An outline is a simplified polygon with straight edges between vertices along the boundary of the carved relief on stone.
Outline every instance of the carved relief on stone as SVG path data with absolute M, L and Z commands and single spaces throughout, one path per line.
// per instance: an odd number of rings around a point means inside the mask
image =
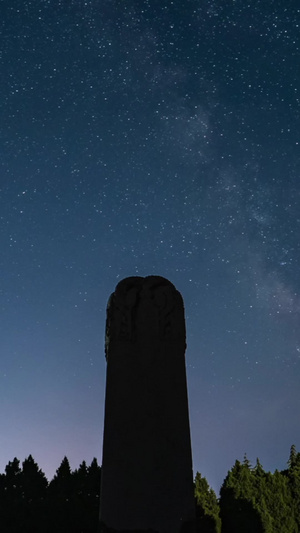
M 177 292 L 174 286 L 168 281 L 161 277 L 151 276 L 145 278 L 142 294 L 144 298 L 151 301 L 153 311 L 156 317 L 158 325 L 158 335 L 161 340 L 169 340 L 177 334 L 174 328 L 174 320 L 176 313 L 176 306 L 178 305 Z
M 129 341 L 134 342 L 139 331 L 141 334 L 143 327 L 143 320 L 149 327 L 149 320 L 153 323 L 152 335 L 157 335 L 160 340 L 176 340 L 178 337 L 185 341 L 185 332 L 182 328 L 183 320 L 183 302 L 180 294 L 170 282 L 163 277 L 155 276 L 149 276 L 145 278 L 139 277 L 133 277 L 127 278 L 118 284 L 115 291 L 111 296 L 108 302 L 107 309 L 106 336 L 106 353 L 107 355 L 109 340 Z
M 121 281 L 117 286 L 115 292 L 109 297 L 107 308 L 106 333 L 105 347 L 106 355 L 107 356 L 109 348 L 109 342 L 116 339 L 121 340 L 134 341 L 134 309 L 136 308 L 138 296 L 139 287 L 143 279 L 140 277 L 130 277 Z

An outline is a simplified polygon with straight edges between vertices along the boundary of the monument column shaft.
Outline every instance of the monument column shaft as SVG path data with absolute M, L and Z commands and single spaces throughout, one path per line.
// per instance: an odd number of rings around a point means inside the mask
M 103 524 L 114 531 L 154 531 L 158 533 L 175 533 L 194 529 L 182 529 L 193 523 L 194 515 L 193 480 L 185 364 L 185 334 L 183 304 L 180 295 L 168 281 L 157 277 L 144 278 L 130 278 L 121 282 L 117 288 L 108 314 L 109 345 L 107 352 L 107 369 L 100 519 Z M 122 328 L 118 322 L 121 318 L 126 326 Z M 128 300 L 132 302 L 128 312 Z

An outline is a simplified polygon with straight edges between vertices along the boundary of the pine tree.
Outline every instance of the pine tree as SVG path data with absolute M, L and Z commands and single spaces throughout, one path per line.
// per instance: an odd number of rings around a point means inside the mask
M 87 478 L 89 490 L 89 494 L 90 494 L 92 498 L 97 500 L 97 505 L 99 505 L 100 490 L 101 480 L 101 467 L 99 466 L 96 458 L 93 458 L 91 464 L 88 468 L 88 473 Z
M 90 511 L 88 507 L 88 492 L 87 481 L 88 471 L 87 466 L 85 461 L 82 461 L 78 469 L 75 470 L 72 475 L 73 491 L 71 503 L 72 512 L 75 524 L 74 532 L 88 531 L 87 524 L 89 517 Z
M 54 479 L 69 479 L 71 475 L 71 470 L 68 458 L 65 456 L 62 461 L 59 467 L 56 471 L 56 473 L 54 477 Z
M 196 510 L 196 517 L 197 531 L 208 533 L 221 533 L 221 520 L 219 514 L 219 505 L 214 491 L 210 488 L 206 478 L 201 476 L 201 474 L 197 471 L 195 479 L 195 488 Z
M 263 477 L 265 473 L 263 467 L 260 462 L 259 458 L 257 458 L 256 461 L 256 463 L 253 469 L 253 471 L 257 476 L 262 477 Z
M 225 479 L 220 492 L 220 511 L 222 523 L 222 533 L 263 533 L 264 529 L 261 517 L 255 503 L 254 487 L 252 481 L 252 472 L 250 468 L 250 463 L 245 455 L 243 465 L 237 460 Z
M 251 469 L 251 464 L 248 458 L 246 452 L 244 455 L 243 461 L 243 465 L 249 469 Z
M 27 459 L 26 458 L 22 464 L 21 480 L 22 494 L 23 499 L 29 502 L 38 501 L 45 498 L 48 482 L 45 475 L 35 462 L 30 454 Z
M 265 501 L 270 523 L 270 532 L 275 533 L 296 533 L 297 530 L 294 515 L 292 495 L 288 483 L 288 478 L 277 470 L 275 470 L 274 474 L 268 473 L 265 494 Z
M 22 521 L 22 532 L 35 533 L 45 531 L 44 525 L 43 523 L 46 510 L 46 491 L 48 484 L 48 482 L 45 475 L 35 462 L 30 454 L 23 462 L 21 475 L 22 507 L 23 516 Z
M 101 474 L 101 467 L 99 466 L 96 458 L 94 458 L 88 468 L 87 479 L 88 502 L 89 514 L 89 521 L 88 523 L 89 529 L 87 530 L 92 532 L 97 530 L 97 526 L 99 521 L 100 492 Z
M 49 531 L 59 533 L 96 533 L 99 520 L 99 504 L 100 480 L 101 470 L 95 458 L 89 467 L 84 460 L 75 471 L 72 473 L 68 459 L 65 456 L 49 486 L 49 508 L 52 512 L 47 523 L 51 525 Z
M 73 500 L 74 490 L 74 485 L 70 465 L 66 455 L 49 485 L 47 502 L 49 511 L 48 522 L 49 531 L 56 531 L 56 533 L 63 533 L 71 531 L 76 532 L 76 524 L 74 524 Z
M 3 496 L 1 518 L 1 530 L 6 531 L 12 531 L 22 527 L 24 512 L 22 497 L 21 474 L 20 462 L 15 456 L 14 460 L 9 462 L 5 468 L 5 475 L 2 479 L 3 486 L 2 487 L 4 491 Z
M 55 492 L 58 497 L 67 501 L 70 499 L 72 486 L 72 477 L 71 470 L 68 458 L 65 456 L 62 461 L 58 469 L 57 469 L 53 479 L 50 484 L 50 490 Z
M 264 533 L 267 533 L 272 531 L 271 527 L 272 521 L 271 517 L 270 517 L 266 502 L 267 480 L 269 475 L 264 470 L 258 458 L 257 457 L 256 463 L 252 471 L 252 486 L 253 496 L 256 508 L 259 512 L 263 526 Z
M 77 468 L 73 473 L 74 485 L 74 490 L 76 493 L 78 495 L 86 493 L 87 479 L 88 472 L 86 462 L 82 461 L 81 465 L 80 463 L 78 470 Z
M 297 457 L 296 446 L 293 444 L 290 449 L 290 453 L 288 463 L 288 467 L 291 471 L 296 465 L 297 461 Z
M 21 499 L 21 474 L 20 461 L 15 457 L 13 461 L 9 462 L 5 468 L 5 485 L 7 493 L 9 497 L 10 501 L 16 501 Z
M 295 447 L 292 447 L 289 462 L 289 469 L 283 472 L 266 473 L 258 459 L 253 469 L 245 454 L 243 464 L 237 461 L 225 479 L 221 489 L 220 505 L 222 522 L 222 533 L 233 533 L 241 531 L 245 533 L 299 533 L 300 485 L 300 454 L 296 453 Z
M 295 445 L 292 445 L 288 462 L 288 470 L 284 472 L 288 480 L 290 490 L 293 502 L 294 518 L 298 528 L 298 531 L 300 531 L 300 453 L 297 453 Z

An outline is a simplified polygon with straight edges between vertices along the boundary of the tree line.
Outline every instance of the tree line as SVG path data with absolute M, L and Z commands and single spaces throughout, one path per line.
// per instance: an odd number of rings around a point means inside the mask
M 98 533 L 100 496 L 101 468 L 94 457 L 89 467 L 84 460 L 77 470 L 71 471 L 69 460 L 65 456 L 52 481 L 48 483 L 45 475 L 30 454 L 20 466 L 20 461 L 15 457 L 5 468 L 5 473 L 0 475 L 0 530 L 6 533 L 78 533 Z M 293 444 L 291 448 L 286 470 L 266 473 L 258 459 L 253 467 L 245 454 L 243 462 L 237 460 L 227 475 L 221 487 L 219 500 L 206 479 L 197 471 L 194 482 L 196 514 L 196 533 L 300 533 L 300 455 Z
M 214 492 L 210 489 L 206 480 L 197 472 L 195 480 L 195 487 L 197 526 L 197 533 L 300 533 L 300 455 L 293 444 L 290 450 L 289 458 L 286 469 L 282 471 L 277 470 L 273 473 L 265 472 L 258 458 L 253 467 L 245 454 L 243 462 L 237 460 L 232 468 L 228 473 L 222 485 L 220 492 L 220 497 L 218 501 Z
M 31 455 L 23 461 L 21 469 L 20 462 L 16 457 L 5 466 L 5 474 L 0 474 L 0 532 L 8 533 L 96 533 L 99 519 L 99 505 L 101 470 L 95 457 L 89 467 L 84 460 L 80 465 L 79 468 L 72 472 L 67 457 L 63 459 L 52 481 L 49 484 L 46 477 Z

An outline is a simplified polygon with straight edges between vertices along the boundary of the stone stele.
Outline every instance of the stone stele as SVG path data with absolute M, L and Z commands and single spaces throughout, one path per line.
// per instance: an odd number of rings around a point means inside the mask
M 156 276 L 127 278 L 120 282 L 111 296 L 107 305 L 106 346 L 107 370 L 100 512 L 100 532 L 140 532 L 173 533 L 194 532 L 195 512 L 193 492 L 193 478 L 185 362 L 186 337 L 183 301 L 181 295 L 167 279 Z

